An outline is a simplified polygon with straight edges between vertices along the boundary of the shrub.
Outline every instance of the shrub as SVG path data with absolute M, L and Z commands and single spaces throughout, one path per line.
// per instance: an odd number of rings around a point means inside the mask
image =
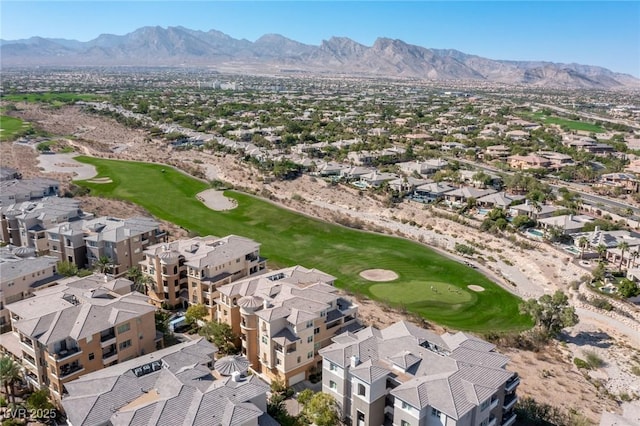
M 584 351 L 584 354 L 586 359 L 586 363 L 588 364 L 591 369 L 596 369 L 601 367 L 605 364 L 603 360 L 598 354 L 593 351 Z
M 636 366 L 638 365 L 634 366 L 631 369 L 632 374 L 637 375 L 635 376 L 640 376 L 640 366 Z
M 592 299 L 589 303 L 595 307 L 601 309 L 609 311 L 613 310 L 613 306 L 610 303 L 610 302 L 603 298 L 597 297 Z
M 585 369 L 589 370 L 590 368 L 590 366 L 586 361 L 576 357 L 573 361 L 577 368 L 578 367 L 580 369 Z

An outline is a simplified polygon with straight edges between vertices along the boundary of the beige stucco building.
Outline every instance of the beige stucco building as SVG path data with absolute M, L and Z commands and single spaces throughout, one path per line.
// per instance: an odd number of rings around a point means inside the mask
M 258 277 L 245 279 L 219 288 L 220 297 L 217 304 L 217 320 L 229 324 L 236 335 L 240 336 L 241 353 L 250 361 L 252 370 L 268 380 L 279 380 L 289 386 L 308 378 L 311 373 L 321 367 L 318 350 L 331 343 L 331 338 L 341 330 L 361 328 L 357 321 L 357 306 L 339 295 L 333 284 L 335 278 L 318 270 L 296 266 L 267 273 Z
M 3 352 L 10 353 L 23 365 L 27 382 L 35 388 L 48 387 L 53 398 L 59 401 L 64 392 L 63 384 L 86 374 L 153 351 L 161 345 L 161 337 L 156 336 L 155 321 L 155 308 L 149 304 L 145 295 L 131 291 L 132 282 L 125 279 L 109 279 L 105 276 L 92 275 L 84 278 L 75 277 L 52 287 L 37 292 L 31 298 L 9 305 L 12 331 L 2 335 L 0 346 Z

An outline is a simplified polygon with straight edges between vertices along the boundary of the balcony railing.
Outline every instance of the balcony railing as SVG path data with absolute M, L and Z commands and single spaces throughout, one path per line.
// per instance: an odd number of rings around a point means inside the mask
M 496 426 L 497 422 L 497 418 L 495 416 L 491 416 L 487 425 L 488 426 Z
M 496 408 L 498 406 L 499 402 L 499 398 L 496 398 L 491 401 L 490 410 L 492 410 Z
M 504 400 L 503 407 L 504 410 L 507 411 L 511 409 L 514 406 L 518 399 L 516 394 L 511 394 L 513 395 L 506 396 Z
M 506 392 L 511 392 L 519 385 L 520 381 L 519 377 L 517 373 L 508 380 L 507 381 L 505 387 Z
M 76 365 L 72 365 L 62 366 L 60 369 L 60 377 L 61 379 L 84 370 L 83 366 L 79 364 L 74 364 Z
M 73 348 L 68 348 L 54 353 L 54 357 L 58 362 L 76 355 L 82 351 L 77 347 L 71 347 Z
M 114 349 L 108 352 L 104 353 L 103 353 L 102 357 L 104 365 L 109 364 L 115 360 L 117 359 L 118 354 L 117 350 Z
M 505 416 L 501 426 L 510 426 L 514 424 L 516 419 L 516 415 L 517 414 L 513 413 L 512 414 Z

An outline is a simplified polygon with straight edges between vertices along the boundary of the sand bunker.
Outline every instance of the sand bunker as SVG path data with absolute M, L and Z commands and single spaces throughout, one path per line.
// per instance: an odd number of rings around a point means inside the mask
M 393 281 L 398 278 L 398 274 L 393 271 L 389 270 L 381 269 L 370 269 L 362 271 L 359 275 L 363 278 L 370 281 L 381 282 Z
M 217 190 L 213 189 L 209 189 L 199 193 L 197 196 L 198 200 L 202 201 L 206 206 L 213 210 L 220 211 L 229 210 L 233 209 L 238 206 L 236 200 L 231 199 L 224 196 L 222 191 Z
M 90 179 L 97 175 L 96 168 L 92 165 L 81 163 L 73 159 L 73 157 L 78 156 L 78 153 L 66 153 L 62 154 L 42 154 L 38 156 L 39 166 L 44 172 L 72 173 L 75 175 L 73 180 L 81 180 Z
M 478 292 L 483 292 L 485 290 L 484 287 L 476 285 L 468 285 L 468 288 L 473 291 Z
M 96 178 L 88 180 L 87 182 L 91 183 L 102 184 L 112 183 L 113 182 L 111 178 L 105 177 L 101 178 Z

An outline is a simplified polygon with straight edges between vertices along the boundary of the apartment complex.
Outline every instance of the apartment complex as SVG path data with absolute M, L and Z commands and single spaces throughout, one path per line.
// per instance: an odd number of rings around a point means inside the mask
M 245 279 L 219 288 L 220 297 L 217 301 L 217 320 L 229 324 L 235 334 L 240 336 L 242 352 L 250 361 L 252 370 L 268 380 L 279 380 L 290 386 L 307 378 L 313 370 L 321 367 L 318 350 L 330 344 L 333 336 L 346 329 L 358 329 L 357 314 L 358 307 L 339 295 L 333 284 L 335 277 L 314 269 L 297 266 L 267 273 L 257 277 Z
M 255 376 L 245 377 L 223 377 L 211 371 L 213 356 L 217 349 L 203 338 L 180 344 L 92 373 L 66 384 L 68 395 L 63 398 L 62 403 L 68 417 L 69 424 L 76 426 L 111 424 L 116 425 L 207 425 L 270 426 L 278 424 L 266 412 L 266 394 L 268 385 Z
M 132 282 L 126 279 L 110 279 L 101 275 L 94 275 L 83 278 L 75 277 L 50 288 L 35 292 L 34 296 L 7 306 L 13 331 L 2 335 L 0 346 L 4 352 L 10 353 L 25 366 L 26 380 L 36 388 L 47 386 L 55 399 L 60 400 L 64 384 L 83 375 L 153 351 L 161 344 L 161 339 L 156 336 L 154 307 L 149 304 L 147 296 L 131 291 Z
M 57 180 L 42 178 L 34 178 L 32 179 L 7 179 L 0 180 L 0 206 L 8 205 L 37 199 L 47 197 L 53 197 L 57 196 L 59 189 L 59 183 Z M 17 177 L 17 171 L 7 170 L 9 176 Z
M 29 248 L 22 247 L 16 249 L 11 252 L 7 250 L 0 251 L 0 329 L 4 331 L 5 327 L 9 327 L 9 314 L 6 305 L 19 301 L 31 296 L 35 290 L 43 288 L 55 284 L 57 279 L 62 278 L 57 273 L 56 268 L 57 258 L 49 256 L 35 257 L 20 257 L 21 254 L 30 250 Z
M 108 272 L 115 276 L 120 276 L 126 273 L 129 268 L 136 266 L 144 259 L 143 251 L 151 245 L 166 241 L 167 234 L 159 228 L 159 223 L 150 218 L 138 217 L 123 219 L 108 217 L 100 217 L 87 220 L 60 223 L 46 229 L 46 237 L 49 253 L 62 261 L 68 261 L 74 263 L 81 268 L 87 267 L 92 268 L 101 257 L 107 257 L 110 261 Z
M 259 252 L 260 244 L 250 239 L 234 235 L 221 238 L 209 236 L 176 241 L 171 243 L 151 245 L 145 250 L 143 259 L 140 263 L 141 270 L 148 278 L 148 295 L 156 306 L 166 305 L 170 307 L 185 306 L 189 304 L 202 304 L 208 307 L 211 319 L 216 315 L 215 300 L 218 296 L 217 288 L 242 278 L 260 273 L 266 270 L 266 260 L 260 257 Z
M 348 424 L 359 426 L 389 424 L 400 426 L 454 425 L 459 426 L 512 426 L 516 418 L 513 408 L 517 401 L 516 390 L 519 383 L 518 375 L 505 369 L 509 357 L 496 353 L 494 345 L 464 333 L 438 335 L 405 322 L 399 322 L 381 330 L 371 327 L 353 333 L 347 332 L 335 337 L 332 344 L 320 351 L 323 361 L 323 391 L 335 397 Z
M 79 206 L 79 202 L 73 199 L 53 197 L 49 197 L 34 201 L 27 201 L 0 205 L 0 238 L 3 242 L 17 246 L 33 247 L 39 254 L 45 254 L 48 250 L 46 235 L 46 229 L 60 223 L 91 217 L 94 215 L 83 213 Z

